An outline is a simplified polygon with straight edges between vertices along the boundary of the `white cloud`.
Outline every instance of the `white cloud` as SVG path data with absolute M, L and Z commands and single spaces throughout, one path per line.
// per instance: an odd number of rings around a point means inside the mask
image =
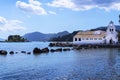
M 114 10 L 118 10 L 119 12 L 120 8 L 120 3 L 113 3 L 108 7 L 104 7 L 106 6 L 100 7 L 98 8 L 103 9 L 105 9 L 107 11 Z
M 34 5 L 37 6 L 41 6 L 41 3 L 35 0 L 29 0 L 29 3 Z
M 70 0 L 53 0 L 53 2 L 52 3 L 48 3 L 48 6 L 57 7 L 68 8 L 74 10 L 78 10 L 78 9 L 74 3 Z
M 0 24 L 4 24 L 7 23 L 7 20 L 3 17 L 0 16 Z
M 0 31 L 7 32 L 8 31 L 12 31 L 21 30 L 25 30 L 26 28 L 21 26 L 21 24 L 22 22 L 18 20 L 8 20 L 5 18 L 0 16 L 0 23 L 3 23 L 1 24 L 0 25 Z
M 50 15 L 51 14 L 56 15 L 56 12 L 50 11 L 48 11 Z
M 16 4 L 17 7 L 26 12 L 30 12 L 35 14 L 38 15 L 46 15 L 48 13 L 44 10 L 45 9 L 40 6 L 43 4 L 36 0 L 29 0 L 29 3 L 26 3 L 21 1 L 17 1 Z
M 70 9 L 76 11 L 80 11 L 93 9 L 94 8 L 103 9 L 107 11 L 114 10 L 120 10 L 120 0 L 53 0 L 52 2 L 48 3 L 48 6 L 57 7 Z

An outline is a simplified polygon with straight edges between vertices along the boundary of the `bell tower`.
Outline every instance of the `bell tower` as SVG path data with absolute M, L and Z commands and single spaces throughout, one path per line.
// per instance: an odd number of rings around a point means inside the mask
M 107 28 L 106 35 L 106 43 L 109 44 L 114 44 L 118 42 L 118 35 L 117 37 L 118 34 L 116 30 L 116 28 L 113 22 L 114 21 L 110 21 L 110 22 Z
M 115 33 L 116 32 L 116 28 L 113 22 L 114 21 L 110 21 L 110 22 L 107 28 L 107 34 L 111 34 L 111 35 Z

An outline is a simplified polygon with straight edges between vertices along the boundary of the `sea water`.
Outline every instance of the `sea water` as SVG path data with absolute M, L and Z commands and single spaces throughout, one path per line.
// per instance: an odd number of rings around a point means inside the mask
M 74 50 L 62 52 L 47 53 L 38 55 L 34 55 L 32 52 L 35 47 L 42 48 L 48 47 L 49 42 L 27 42 L 25 43 L 0 43 L 0 50 L 4 50 L 18 52 L 17 54 L 13 54 L 13 55 L 8 54 L 5 56 L 0 55 L 0 80 L 120 80 L 120 50 L 119 48 L 109 49 L 90 49 Z M 21 51 L 25 51 L 30 52 L 32 53 L 30 55 L 21 53 Z

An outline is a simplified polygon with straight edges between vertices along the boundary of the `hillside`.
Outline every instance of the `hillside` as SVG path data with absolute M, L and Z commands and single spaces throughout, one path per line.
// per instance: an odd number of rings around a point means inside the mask
M 54 33 L 46 34 L 38 32 L 34 32 L 25 34 L 23 37 L 24 38 L 28 40 L 29 41 L 48 41 L 52 38 L 54 37 L 63 36 L 68 34 L 70 33 L 66 31 L 62 31 L 64 32 Z
M 73 36 L 79 32 L 80 31 L 75 31 L 73 32 L 63 36 L 55 37 L 49 40 L 52 41 L 73 41 Z
M 107 27 L 108 26 L 103 26 L 93 29 L 91 29 L 91 31 L 100 30 L 106 31 Z M 119 31 L 120 31 L 120 26 L 118 25 L 114 25 L 116 26 L 116 30 Z
M 50 40 L 52 41 L 72 41 L 73 40 L 73 36 L 76 34 L 78 34 L 76 33 L 80 31 L 74 31 L 74 32 L 64 36 L 59 37 L 61 36 L 57 37 L 55 37 Z M 107 27 L 108 26 L 101 26 L 103 27 L 99 27 L 94 29 L 89 30 L 92 31 L 99 30 L 106 31 Z M 116 25 L 116 28 L 119 33 L 120 31 L 120 26 L 118 25 Z M 119 35 L 120 37 L 120 34 Z

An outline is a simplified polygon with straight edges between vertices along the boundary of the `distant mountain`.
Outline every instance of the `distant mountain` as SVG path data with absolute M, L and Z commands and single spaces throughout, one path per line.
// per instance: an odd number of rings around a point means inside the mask
M 100 30 L 106 31 L 107 27 L 108 26 L 101 26 L 103 27 L 94 28 L 96 29 L 91 29 L 91 31 Z M 119 31 L 120 31 L 120 25 L 114 25 L 116 26 L 116 30 Z
M 48 41 L 52 38 L 54 37 L 63 36 L 68 34 L 70 33 L 66 31 L 62 31 L 64 32 L 54 33 L 46 34 L 38 32 L 34 32 L 25 34 L 23 37 L 24 38 L 28 40 L 29 41 Z
M 55 37 L 50 40 L 53 41 L 72 41 L 74 36 L 80 31 L 79 29 L 79 31 L 75 31 L 72 33 L 68 33 L 70 34 L 59 37 Z M 89 31 L 94 31 L 99 30 L 106 31 L 107 27 L 108 26 L 101 26 L 103 27 L 94 28 L 96 29 L 92 29 Z M 118 25 L 116 25 L 117 32 L 118 30 L 120 33 L 120 26 Z
M 52 37 L 56 34 L 46 34 L 38 32 L 31 32 L 33 33 L 28 33 L 23 36 L 23 37 L 29 41 L 45 41 L 50 40 L 48 39 Z
M 59 32 L 53 37 L 60 37 L 66 35 L 70 34 L 69 33 L 68 31 L 62 31 L 64 32 Z
M 73 31 L 73 32 L 66 35 L 55 37 L 51 38 L 50 41 L 72 41 L 74 36 L 80 31 Z
M 70 33 L 66 31 L 62 31 L 64 32 L 54 33 L 46 34 L 38 32 L 34 32 L 25 34 L 23 37 L 24 38 L 30 41 L 50 41 L 48 40 L 53 41 L 72 41 L 74 35 L 78 33 L 76 32 L 80 32 L 78 31 L 73 31 L 73 33 Z M 103 26 L 93 29 L 91 29 L 91 31 L 100 30 L 106 31 L 107 27 L 108 26 Z M 120 26 L 118 25 L 116 25 L 117 32 L 118 31 L 120 31 Z

